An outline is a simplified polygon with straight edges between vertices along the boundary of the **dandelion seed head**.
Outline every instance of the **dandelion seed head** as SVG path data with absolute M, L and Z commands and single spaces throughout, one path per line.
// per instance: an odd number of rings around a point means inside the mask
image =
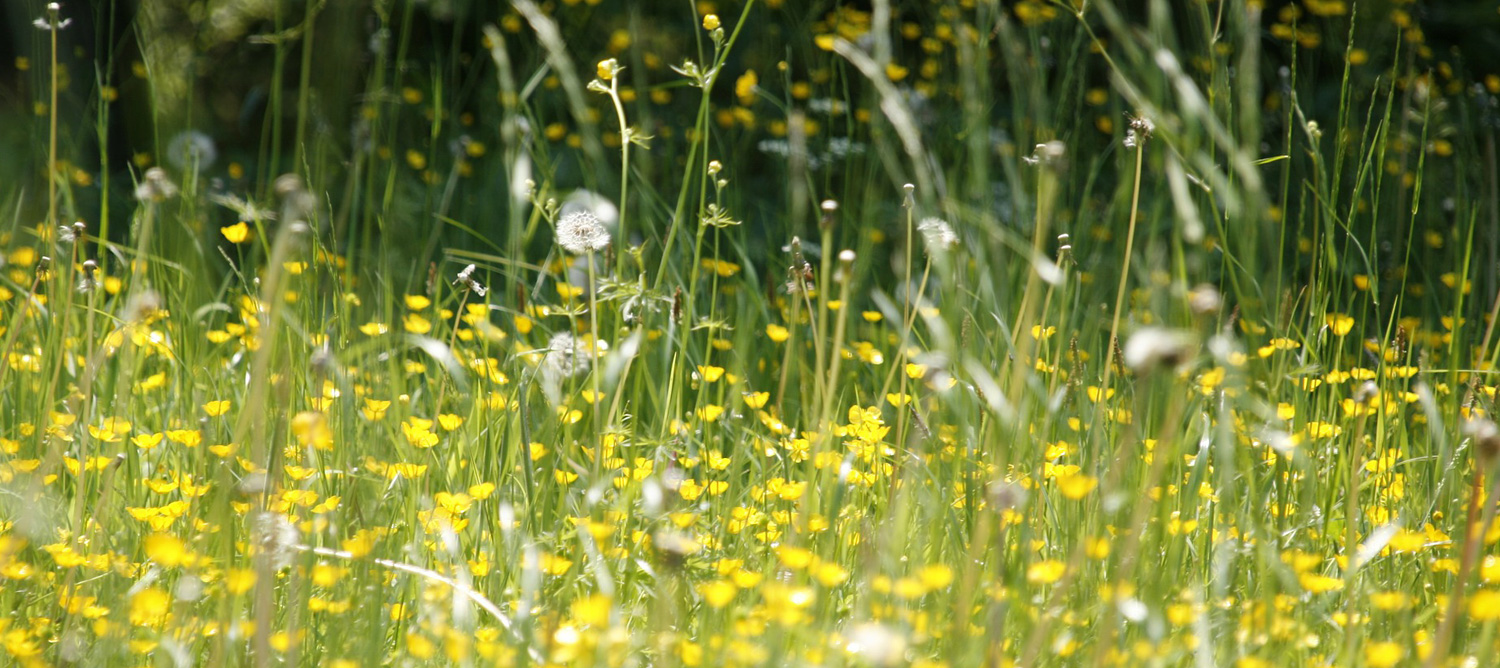
M 1464 426 L 1464 433 L 1473 439 L 1477 451 L 1485 461 L 1492 460 L 1496 455 L 1500 455 L 1500 429 L 1495 422 L 1482 417 L 1468 420 Z
M 72 23 L 72 19 L 60 19 L 61 3 L 53 2 L 46 5 L 46 10 L 49 16 L 36 18 L 32 23 L 37 29 L 45 31 L 53 31 L 65 29 Z
M 598 218 L 592 213 L 582 210 L 577 210 L 564 215 L 557 221 L 556 232 L 557 243 L 570 253 L 581 255 L 606 249 L 610 241 L 610 235 Z
M 297 547 L 300 541 L 300 532 L 288 518 L 280 513 L 263 512 L 255 517 L 252 534 L 256 547 L 278 570 L 290 566 Z
M 544 359 L 545 370 L 559 378 L 568 378 L 585 373 L 589 370 L 590 360 L 581 342 L 570 332 L 560 332 L 553 335 L 549 341 Z
M 476 265 L 469 264 L 455 276 L 453 284 L 472 292 L 477 296 L 482 297 L 486 295 L 488 288 L 472 277 L 476 269 Z
M 559 214 L 565 216 L 576 211 L 581 211 L 591 214 L 607 229 L 613 228 L 618 222 L 619 216 L 619 210 L 612 201 L 602 194 L 586 189 L 578 189 L 571 192 L 560 204 Z M 530 187 L 535 188 L 534 181 Z
M 1029 156 L 1023 157 L 1023 161 L 1030 166 L 1038 166 L 1047 167 L 1060 172 L 1066 165 L 1066 144 L 1059 140 L 1052 140 L 1047 142 L 1036 144 L 1033 153 Z
M 318 197 L 307 189 L 306 185 L 300 175 L 293 173 L 288 173 L 280 176 L 274 181 L 273 190 L 282 201 L 282 219 L 293 222 L 307 220 L 318 206 Z
M 938 217 L 927 217 L 918 222 L 917 229 L 921 234 L 929 252 L 943 252 L 955 248 L 959 243 L 959 239 L 950 224 Z
M 906 638 L 890 627 L 876 623 L 865 623 L 848 630 L 845 651 L 852 655 L 857 655 L 874 666 L 890 666 L 899 665 L 904 662 L 908 644 Z
M 1017 510 L 1025 507 L 1027 499 L 1027 493 L 1024 487 L 1016 483 L 1004 480 L 999 480 L 989 484 L 988 495 L 991 506 L 997 511 Z
M 98 268 L 97 263 L 91 259 L 82 263 L 82 271 L 77 284 L 76 289 L 80 294 L 88 294 L 99 288 L 99 281 L 97 273 Z
M 122 320 L 129 323 L 146 321 L 161 312 L 162 306 L 162 299 L 160 294 L 153 290 L 147 289 L 132 294 L 126 303 L 121 315 Z
M 1218 312 L 1222 306 L 1222 296 L 1215 286 L 1207 284 L 1202 284 L 1193 289 L 1188 296 L 1189 307 L 1194 312 L 1201 315 L 1206 315 Z
M 183 172 L 199 172 L 209 168 L 217 161 L 217 148 L 215 142 L 209 135 L 197 130 L 186 130 L 174 136 L 170 141 L 166 150 L 167 161 L 176 169 Z
M 1163 367 L 1176 367 L 1186 362 L 1191 355 L 1194 345 L 1194 337 L 1188 332 L 1158 327 L 1146 327 L 1136 332 L 1126 343 L 1123 350 L 1124 364 L 1139 374 L 1145 374 Z
M 144 173 L 142 179 L 135 189 L 135 198 L 142 202 L 161 202 L 176 196 L 178 192 L 178 188 L 170 179 L 161 167 L 152 167 Z

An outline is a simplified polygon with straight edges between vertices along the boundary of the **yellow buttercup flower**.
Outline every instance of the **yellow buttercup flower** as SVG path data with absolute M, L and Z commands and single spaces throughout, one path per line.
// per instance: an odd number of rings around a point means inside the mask
M 597 66 L 597 77 L 602 81 L 611 81 L 621 69 L 616 59 L 611 58 L 600 61 Z
M 242 221 L 220 229 L 221 234 L 231 243 L 236 244 L 244 243 L 249 238 L 249 225 Z

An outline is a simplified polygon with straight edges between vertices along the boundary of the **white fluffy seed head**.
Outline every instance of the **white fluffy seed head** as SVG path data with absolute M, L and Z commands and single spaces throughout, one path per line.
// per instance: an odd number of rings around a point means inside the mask
M 950 250 L 959 244 L 959 240 L 950 224 L 940 218 L 928 217 L 921 220 L 917 225 L 917 229 L 921 234 L 929 252 L 938 252 Z
M 602 223 L 594 214 L 587 211 L 577 210 L 565 214 L 558 220 L 556 228 L 557 243 L 570 253 L 581 255 L 602 250 L 607 247 L 610 241 L 609 232 Z
M 573 334 L 566 332 L 558 332 L 549 341 L 546 355 L 544 359 L 548 372 L 555 374 L 561 378 L 567 378 L 587 372 L 590 364 L 590 360 L 584 345 Z
M 300 541 L 300 532 L 285 515 L 266 511 L 258 514 L 253 521 L 252 530 L 252 537 L 258 550 L 268 558 L 276 570 L 290 566 Z
M 1196 344 L 1195 337 L 1189 332 L 1158 327 L 1146 327 L 1136 332 L 1125 344 L 1123 351 L 1123 360 L 1126 366 L 1139 374 L 1145 374 L 1160 368 L 1168 368 L 1180 366 L 1191 358 Z

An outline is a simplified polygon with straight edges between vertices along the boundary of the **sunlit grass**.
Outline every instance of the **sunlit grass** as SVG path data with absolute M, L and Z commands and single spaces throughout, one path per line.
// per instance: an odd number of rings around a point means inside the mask
M 22 112 L 48 142 L 12 169 L 47 188 L 0 187 L 7 212 L 0 292 L 0 621 L 0 649 L 14 665 L 661 665 L 666 666 L 1483 665 L 1500 651 L 1500 526 L 1494 520 L 1496 300 L 1494 117 L 1500 84 L 1437 59 L 1410 11 L 1309 0 L 1263 16 L 1258 3 L 1155 3 L 1138 15 L 1108 3 L 945 3 L 813 8 L 770 0 L 657 9 L 518 1 L 505 8 L 379 2 L 366 23 L 321 4 L 226 5 L 219 30 L 244 11 L 246 47 L 276 65 L 249 146 L 215 146 L 211 126 L 134 143 L 128 166 L 108 154 L 114 70 L 86 83 L 44 30 L 20 70 L 39 83 Z M 161 55 L 206 47 L 159 42 L 131 69 L 166 126 L 208 115 Z M 338 99 L 315 45 L 340 53 L 343 30 L 369 37 L 358 66 L 362 92 Z M 170 12 L 139 19 L 140 40 L 169 40 Z M 83 7 L 37 12 L 52 27 Z

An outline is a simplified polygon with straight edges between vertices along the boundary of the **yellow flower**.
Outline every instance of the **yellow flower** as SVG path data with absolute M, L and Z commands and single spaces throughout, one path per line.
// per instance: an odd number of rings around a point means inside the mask
M 208 447 L 209 451 L 222 459 L 226 459 L 231 456 L 236 452 L 237 448 L 236 444 L 216 444 Z
M 1066 564 L 1058 560 L 1051 559 L 1038 562 L 1028 567 L 1026 575 L 1027 581 L 1036 584 L 1052 584 L 1058 581 L 1066 571 Z
M 157 626 L 164 622 L 169 614 L 171 603 L 171 596 L 166 592 L 155 587 L 151 587 L 135 593 L 130 600 L 129 620 L 135 626 Z
M 140 434 L 132 438 L 132 443 L 143 450 L 149 450 L 158 446 L 166 436 L 162 433 L 155 433 L 153 434 Z
M 249 225 L 242 221 L 232 225 L 220 229 L 220 233 L 231 243 L 237 244 L 245 242 L 249 236 Z
M 597 76 L 602 81 L 611 81 L 620 69 L 616 59 L 610 58 L 599 62 L 597 66 Z
M 431 431 L 432 421 L 415 417 L 412 417 L 401 423 L 402 432 L 409 444 L 416 448 L 425 449 L 436 446 L 440 440 L 438 435 Z
M 830 562 L 824 562 L 817 565 L 813 573 L 814 577 L 823 585 L 827 587 L 834 587 L 844 582 L 848 577 L 848 571 L 837 564 Z
M 231 408 L 231 402 L 228 400 L 216 400 L 205 403 L 202 407 L 206 414 L 211 417 L 216 417 L 224 415 Z
M 917 577 L 926 588 L 930 590 L 943 589 L 953 582 L 954 576 L 951 567 L 944 564 L 933 564 L 918 570 Z
M 333 587 L 337 583 L 348 570 L 345 568 L 326 563 L 319 563 L 314 565 L 311 571 L 310 578 L 315 586 L 326 588 Z
M 558 576 L 567 572 L 573 564 L 572 560 L 545 553 L 540 556 L 540 567 L 542 571 L 550 575 Z
M 356 532 L 351 538 L 341 540 L 340 545 L 343 550 L 349 552 L 353 558 L 361 558 L 369 554 L 373 548 L 376 538 L 373 532 L 367 529 Z
M 1384 641 L 1370 643 L 1365 646 L 1365 665 L 1371 668 L 1391 668 L 1397 665 L 1405 656 L 1405 647 L 1395 642 Z
M 1342 433 L 1342 427 L 1325 422 L 1317 421 L 1307 423 L 1306 430 L 1309 437 L 1314 438 L 1330 438 L 1338 436 Z
M 150 376 L 136 384 L 136 390 L 139 392 L 144 392 L 159 389 L 165 386 L 166 382 L 166 376 L 165 372 L 159 372 Z
M 809 566 L 816 557 L 811 551 L 804 548 L 783 545 L 776 549 L 777 555 L 780 561 L 787 567 L 793 570 L 800 570 Z
M 706 422 L 711 422 L 715 421 L 722 415 L 724 411 L 723 407 L 717 405 L 709 404 L 697 410 L 696 415 L 702 420 Z
M 1372 606 L 1379 610 L 1386 611 L 1396 611 L 1401 610 L 1409 606 L 1411 602 L 1410 596 L 1402 592 L 1390 591 L 1388 592 L 1378 592 L 1370 594 L 1370 601 Z
M 146 537 L 144 545 L 147 556 L 156 563 L 169 568 L 184 565 L 191 565 L 194 561 L 194 556 L 182 540 L 169 534 L 155 533 Z
M 1344 314 L 1334 313 L 1326 314 L 1325 320 L 1327 325 L 1334 334 L 1336 336 L 1342 337 L 1349 333 L 1353 326 L 1355 321 L 1353 317 Z
M 609 597 L 601 594 L 595 594 L 575 601 L 571 606 L 572 617 L 578 622 L 595 627 L 608 627 L 611 611 L 611 601 Z
M 721 24 L 719 17 L 715 14 L 708 14 L 704 16 L 702 24 L 705 30 L 712 31 L 719 28 Z
M 788 501 L 794 501 L 799 499 L 804 495 L 808 482 L 789 482 L 783 484 L 778 487 L 775 493 L 780 499 Z
M 715 580 L 698 585 L 698 591 L 703 597 L 706 604 L 715 609 L 720 609 L 728 605 L 737 594 L 738 589 L 733 583 L 726 580 Z
M 748 70 L 735 80 L 735 93 L 737 97 L 742 105 L 749 105 L 755 100 L 755 90 L 758 84 L 758 75 L 752 70 Z
M 1471 620 L 1485 622 L 1500 619 L 1500 591 L 1492 590 L 1483 590 L 1476 592 L 1468 601 L 1468 612 Z
M 898 597 L 909 600 L 918 598 L 926 594 L 927 591 L 921 582 L 915 578 L 909 577 L 903 577 L 897 579 L 893 584 L 893 591 Z
M 1299 582 L 1304 589 L 1311 593 L 1322 593 L 1341 590 L 1344 586 L 1344 582 L 1338 578 L 1310 573 L 1304 573 L 1299 576 Z
M 781 343 L 786 341 L 789 337 L 789 330 L 783 326 L 775 324 L 768 324 L 766 328 L 767 337 L 776 343 Z
M 678 654 L 683 665 L 689 668 L 696 668 L 702 665 L 704 652 L 702 645 L 688 640 L 683 640 L 679 645 Z
M 367 420 L 374 421 L 381 420 L 390 406 L 392 401 L 384 400 L 377 400 L 366 398 L 364 399 L 365 407 L 361 409 L 361 413 Z
M 250 590 L 254 585 L 256 577 L 255 572 L 250 569 L 230 569 L 225 575 L 224 579 L 226 588 L 231 594 L 242 594 Z
M 100 441 L 111 443 L 120 441 L 124 434 L 128 433 L 132 427 L 131 423 L 116 417 L 110 417 L 105 419 L 100 426 L 89 425 L 88 430 L 91 436 Z
M 1066 497 L 1073 500 L 1079 500 L 1085 497 L 1097 487 L 1099 481 L 1094 477 L 1075 473 L 1058 476 L 1055 480 L 1058 490 Z
M 1427 542 L 1427 537 L 1425 533 L 1402 529 L 1393 536 L 1388 544 L 1393 551 L 1400 553 L 1415 553 L 1425 549 Z
M 431 322 L 417 313 L 408 313 L 403 320 L 403 328 L 408 332 L 420 335 L 429 333 L 432 328 Z
M 1100 537 L 1086 538 L 1086 552 L 1089 557 L 1096 560 L 1102 560 L 1108 557 L 1111 550 L 1111 545 L 1108 538 Z
M 1348 12 L 1348 8 L 1347 3 L 1342 0 L 1306 0 L 1305 7 L 1309 13 L 1318 16 L 1328 16 L 1343 15 Z
M 764 407 L 770 397 L 769 392 L 748 392 L 743 395 L 746 406 L 753 409 L 759 409 Z

